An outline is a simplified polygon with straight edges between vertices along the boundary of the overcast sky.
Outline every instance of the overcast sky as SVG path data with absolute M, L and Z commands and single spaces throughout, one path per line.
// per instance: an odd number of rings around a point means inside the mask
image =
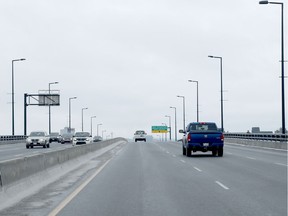
M 84 130 L 90 131 L 90 116 L 97 116 L 93 121 L 93 133 L 96 134 L 96 124 L 103 123 L 99 131 L 106 130 L 105 136 L 113 132 L 114 136 L 132 137 L 136 129 L 144 129 L 151 135 L 151 126 L 168 124 L 168 118 L 164 115 L 170 115 L 174 132 L 174 111 L 170 106 L 177 106 L 177 125 L 180 130 L 183 124 L 182 99 L 175 96 L 180 95 L 186 96 L 186 123 L 196 121 L 196 83 L 188 83 L 188 79 L 199 80 L 200 121 L 215 121 L 220 128 L 220 64 L 219 59 L 208 58 L 208 55 L 223 56 L 224 109 L 224 129 L 230 132 L 245 132 L 255 125 L 266 131 L 274 131 L 281 127 L 281 76 L 280 23 L 281 7 L 277 5 L 261 5 L 255 0 L 205 0 L 201 1 L 187 0 L 104 0 L 0 0 L 0 7 L 0 135 L 12 134 L 11 105 L 11 59 L 24 58 L 28 60 L 14 63 L 15 81 L 15 134 L 23 134 L 24 104 L 23 96 L 25 92 L 31 94 L 48 88 L 48 83 L 58 81 L 58 85 L 51 85 L 51 89 L 60 90 L 61 102 L 60 107 L 52 107 L 52 131 L 58 131 L 68 125 L 68 98 L 76 95 L 77 99 L 72 101 L 72 125 L 77 131 L 81 131 L 81 108 L 88 107 L 84 112 Z M 28 106 L 28 133 L 33 130 L 48 130 L 48 107 Z M 287 20 L 287 2 L 285 2 L 285 20 Z M 287 21 L 285 28 L 285 40 L 287 37 Z M 287 48 L 284 56 L 287 60 Z

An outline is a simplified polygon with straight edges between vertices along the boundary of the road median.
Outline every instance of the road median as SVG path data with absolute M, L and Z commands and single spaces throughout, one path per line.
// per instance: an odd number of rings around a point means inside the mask
M 82 145 L 56 151 L 49 152 L 31 156 L 15 159 L 0 162 L 0 209 L 9 206 L 9 197 L 18 196 L 18 199 L 24 198 L 26 195 L 52 182 L 56 177 L 58 178 L 71 170 L 75 169 L 83 163 L 85 163 L 85 158 L 92 157 L 103 154 L 116 146 L 128 142 L 123 138 L 117 138 L 109 140 L 90 144 Z M 19 195 L 20 192 L 23 195 Z

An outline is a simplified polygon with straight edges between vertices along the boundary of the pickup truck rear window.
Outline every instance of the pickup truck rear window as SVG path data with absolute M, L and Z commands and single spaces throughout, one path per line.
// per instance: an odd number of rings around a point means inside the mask
M 216 124 L 212 123 L 207 123 L 203 124 L 191 124 L 189 127 L 189 131 L 216 131 L 218 130 Z

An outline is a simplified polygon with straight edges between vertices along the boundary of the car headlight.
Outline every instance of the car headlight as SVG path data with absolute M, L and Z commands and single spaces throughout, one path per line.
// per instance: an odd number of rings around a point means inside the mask
M 32 141 L 29 137 L 28 139 L 27 137 L 26 142 L 31 142 Z
M 44 142 L 44 139 L 39 139 L 39 142 Z
M 86 138 L 86 141 L 89 141 L 89 138 Z
M 77 141 L 77 139 L 75 138 L 72 140 Z

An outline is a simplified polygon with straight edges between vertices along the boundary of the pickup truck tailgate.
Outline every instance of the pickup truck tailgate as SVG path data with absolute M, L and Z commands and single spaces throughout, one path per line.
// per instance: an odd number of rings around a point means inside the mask
M 190 141 L 188 140 L 189 143 L 201 143 L 199 144 L 206 143 L 211 143 L 209 144 L 216 143 L 223 143 L 223 140 L 221 140 L 222 136 L 222 133 L 217 133 L 213 132 L 215 133 L 190 133 Z

